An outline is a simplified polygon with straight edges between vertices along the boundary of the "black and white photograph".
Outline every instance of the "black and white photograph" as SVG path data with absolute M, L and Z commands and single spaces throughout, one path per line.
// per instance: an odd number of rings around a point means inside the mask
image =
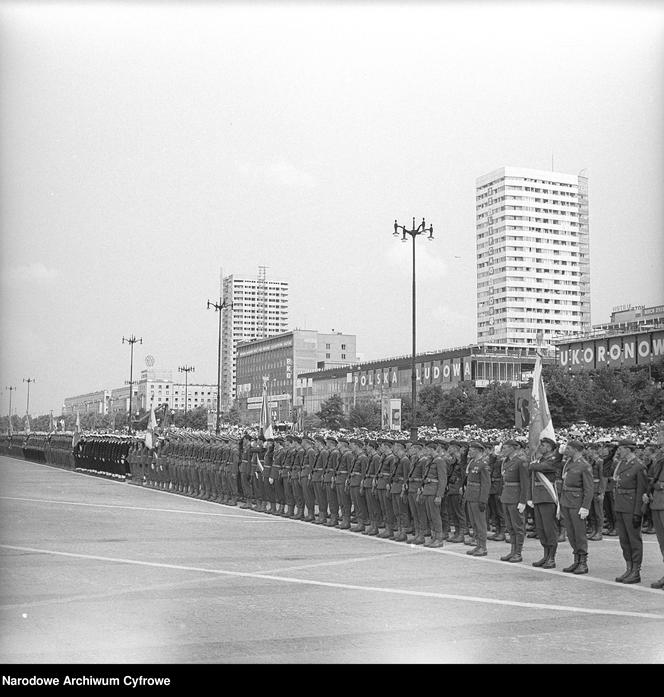
M 0 659 L 3 687 L 195 689 L 233 665 L 362 667 L 400 665 L 564 667 L 664 665 L 664 4 L 656 0 L 600 2 L 501 0 L 252 1 L 0 0 Z

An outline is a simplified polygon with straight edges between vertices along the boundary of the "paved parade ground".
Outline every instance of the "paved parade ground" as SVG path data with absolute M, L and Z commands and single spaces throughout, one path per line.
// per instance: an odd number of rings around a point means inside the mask
M 7 457 L 0 457 L 1 661 L 6 664 L 147 663 L 506 663 L 664 663 L 664 591 L 648 588 L 662 573 L 662 562 L 655 536 L 645 536 L 642 585 L 624 586 L 612 580 L 625 569 L 616 537 L 589 544 L 589 576 L 574 576 L 560 572 L 572 560 L 568 543 L 560 544 L 556 571 L 533 568 L 530 563 L 542 556 L 538 540 L 527 539 L 522 565 L 498 561 L 509 547 L 503 542 L 489 542 L 487 558 L 467 557 L 465 545 L 446 544 L 443 549 L 426 549 L 162 492 Z

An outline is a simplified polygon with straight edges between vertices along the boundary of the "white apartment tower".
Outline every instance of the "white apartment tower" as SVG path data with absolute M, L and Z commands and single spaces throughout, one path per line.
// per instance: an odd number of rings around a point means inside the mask
M 222 283 L 223 302 L 226 306 L 222 312 L 221 404 L 226 408 L 231 407 L 236 395 L 236 348 L 238 343 L 254 339 L 270 337 L 287 331 L 288 317 L 288 283 L 280 281 L 266 279 L 265 267 L 261 266 L 257 277 L 250 278 L 231 275 L 223 278 Z
M 590 307 L 590 269 L 588 203 L 588 182 L 585 176 L 512 167 L 503 167 L 478 178 L 476 184 L 477 310 L 477 326 L 478 342 L 524 345 L 542 343 L 548 345 L 553 337 L 578 334 L 591 330 Z

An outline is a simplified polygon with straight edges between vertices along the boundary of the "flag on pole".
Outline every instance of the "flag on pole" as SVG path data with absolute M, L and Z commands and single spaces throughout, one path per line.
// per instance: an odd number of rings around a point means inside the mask
M 154 408 L 151 404 L 145 439 L 146 446 L 150 449 L 154 449 L 154 432 L 157 426 L 156 416 L 154 412 Z
M 76 420 L 74 433 L 72 439 L 72 448 L 75 448 L 81 437 L 80 413 L 77 410 L 76 416 Z
M 529 436 L 529 448 L 531 460 L 533 458 L 542 438 L 547 437 L 555 441 L 555 434 L 547 400 L 544 383 L 542 377 L 542 367 L 541 354 L 538 350 L 535 365 L 531 398 L 530 411 Z
M 263 386 L 263 392 L 260 417 L 260 431 L 264 438 L 274 438 L 271 418 L 271 413 L 268 402 L 267 389 L 267 381 L 264 379 Z

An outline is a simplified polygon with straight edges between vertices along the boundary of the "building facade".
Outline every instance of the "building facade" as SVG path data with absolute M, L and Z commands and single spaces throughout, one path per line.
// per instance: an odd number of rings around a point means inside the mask
M 628 304 L 615 307 L 612 311 L 610 321 L 607 323 L 597 325 L 593 325 L 593 332 L 623 332 L 637 330 L 642 330 L 664 328 L 664 305 L 660 305 L 649 307 L 643 305 L 635 306 Z
M 527 383 L 532 376 L 536 357 L 536 347 L 511 347 L 500 345 L 476 344 L 463 347 L 419 354 L 416 357 L 416 382 L 418 390 L 428 385 L 437 385 L 446 390 L 462 385 L 474 386 L 480 389 L 487 387 L 493 382 L 505 383 L 517 387 Z M 322 403 L 334 395 L 341 396 L 346 413 L 359 402 L 366 401 L 381 402 L 388 398 L 411 398 L 411 356 L 403 356 L 299 374 L 296 383 L 296 403 L 302 406 L 306 416 L 320 411 Z M 545 362 L 553 362 L 553 353 L 544 348 Z
M 187 411 L 201 407 L 216 410 L 217 385 L 200 383 L 173 381 L 171 370 L 162 370 L 149 369 L 141 371 L 140 378 L 136 384 L 138 397 L 135 408 L 148 410 L 152 407 L 167 404 L 170 409 L 177 411 Z
M 267 378 L 268 391 L 275 421 L 291 421 L 293 406 L 299 406 L 295 399 L 296 378 L 301 373 L 345 365 L 356 361 L 356 336 L 341 333 L 323 334 L 313 330 L 297 329 L 270 337 L 237 344 L 237 394 L 236 401 L 241 419 L 251 421 L 253 415 L 257 419 L 262 399 L 263 379 Z
M 105 414 L 109 413 L 111 394 L 109 390 L 100 390 L 92 392 L 65 398 L 63 403 L 62 414 L 67 415 L 88 413 Z
M 581 333 L 590 330 L 590 271 L 588 193 L 588 181 L 586 176 L 512 167 L 503 167 L 477 178 L 476 183 L 477 315 L 477 343 L 536 345 L 538 341 L 550 346 L 554 338 Z
M 231 275 L 222 279 L 222 295 L 225 306 L 222 312 L 221 396 L 222 407 L 226 409 L 231 406 L 236 396 L 236 352 L 238 343 L 278 335 L 288 330 L 288 283 L 275 280 L 266 280 L 264 267 L 260 267 L 258 277 L 250 278 Z

